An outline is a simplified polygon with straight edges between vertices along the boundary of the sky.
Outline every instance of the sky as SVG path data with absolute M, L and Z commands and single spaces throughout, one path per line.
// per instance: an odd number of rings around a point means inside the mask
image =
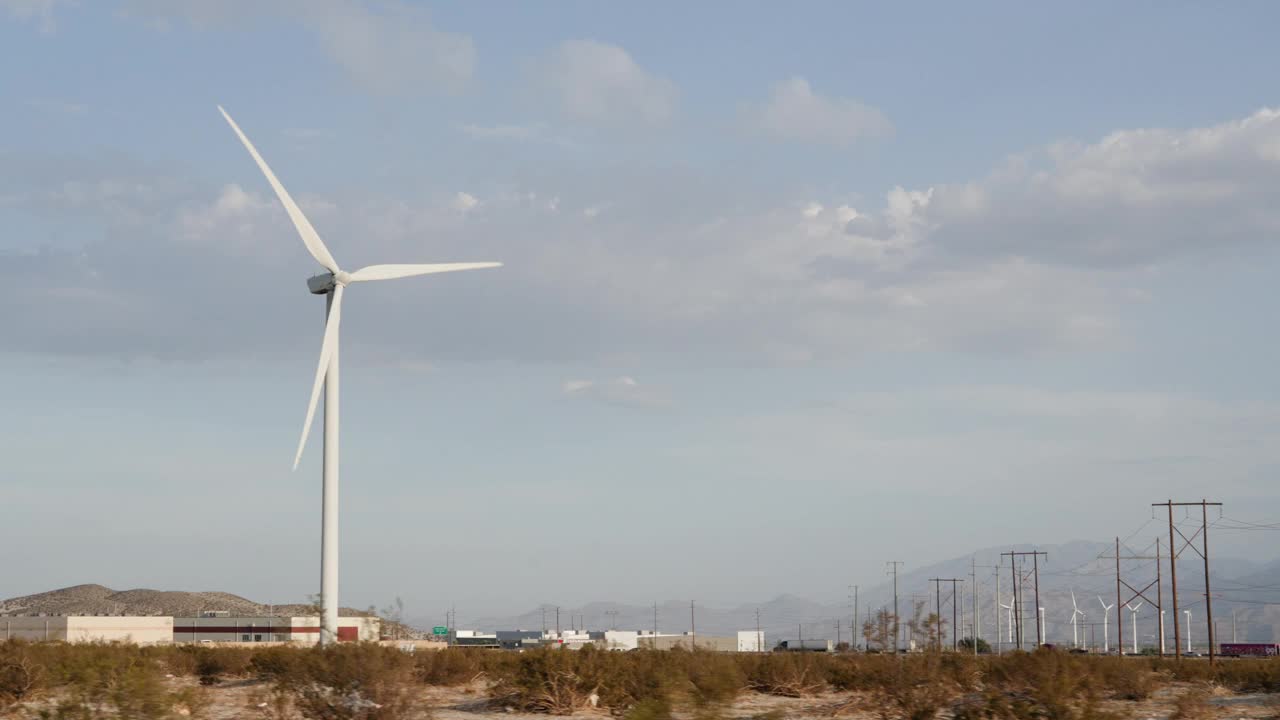
M 77 584 L 227 591 L 270 602 L 300 602 L 319 588 L 320 435 L 290 472 L 319 348 L 324 304 L 304 284 L 319 269 L 216 106 L 224 105 L 262 152 L 345 269 L 386 262 L 503 261 L 501 269 L 356 285 L 346 294 L 343 322 L 342 603 L 360 607 L 403 598 L 407 614 L 520 612 L 536 605 L 688 599 L 725 607 L 791 592 L 826 601 L 882 579 L 886 559 L 920 566 L 998 544 L 1104 540 L 1142 528 L 1157 500 L 1222 500 L 1225 517 L 1272 522 L 1280 513 L 1280 394 L 1272 280 L 1280 268 L 1280 92 L 1274 3 L 923 3 L 436 3 L 275 0 L 0 1 L 0 457 L 0 597 Z M 1215 552 L 1270 561 L 1269 546 L 1224 533 Z

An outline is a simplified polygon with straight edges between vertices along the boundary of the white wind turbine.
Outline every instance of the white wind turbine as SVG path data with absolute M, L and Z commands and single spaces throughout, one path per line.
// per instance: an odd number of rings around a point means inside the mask
M 1073 608 L 1071 619 L 1073 632 L 1073 647 L 1079 648 L 1078 629 L 1078 618 L 1082 617 L 1086 614 L 1083 611 L 1079 610 L 1073 589 L 1071 593 Z
M 1108 629 L 1109 611 L 1116 605 L 1114 604 L 1107 606 L 1100 596 L 1097 598 L 1104 609 L 1104 654 L 1109 653 L 1109 633 Z
M 1007 610 L 1007 622 L 1008 642 L 1012 647 L 1013 639 L 1014 626 L 1013 619 L 1013 606 L 1014 604 L 1012 598 L 1009 604 L 1007 605 L 998 602 L 998 597 L 997 601 L 1000 607 Z
M 296 471 L 312 424 L 322 384 L 324 388 L 324 418 L 321 601 L 320 644 L 333 643 L 337 638 L 338 610 L 338 575 L 339 385 L 339 329 L 344 288 L 352 282 L 394 279 L 428 274 L 497 267 L 502 263 L 484 262 L 433 264 L 395 264 L 373 265 L 349 273 L 340 268 L 313 227 L 250 141 L 227 112 L 219 105 L 219 110 L 266 177 L 310 253 L 328 272 L 309 278 L 307 284 L 311 293 L 326 296 L 326 322 L 320 356 L 302 433 L 293 465 Z
M 1136 624 L 1137 614 L 1139 610 L 1144 604 L 1144 602 L 1140 602 L 1135 606 L 1125 605 L 1130 610 L 1131 614 L 1132 640 L 1132 651 L 1135 656 L 1139 653 L 1138 644 L 1138 637 Z

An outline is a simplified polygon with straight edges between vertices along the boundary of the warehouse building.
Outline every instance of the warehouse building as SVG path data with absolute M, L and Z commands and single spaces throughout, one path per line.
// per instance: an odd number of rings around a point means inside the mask
M 211 642 L 282 642 L 313 644 L 319 641 L 319 617 L 232 617 L 222 613 L 210 613 L 206 616 L 181 618 L 162 616 L 0 616 L 0 639 L 39 642 L 119 642 L 147 645 L 176 643 Z M 380 636 L 380 619 L 368 617 L 339 617 L 338 641 L 378 641 Z
M 173 641 L 174 618 L 161 616 L 11 616 L 0 618 L 0 629 L 5 640 L 80 642 L 123 642 L 141 645 L 166 644 Z
M 209 613 L 200 617 L 173 618 L 172 641 L 180 643 L 205 642 L 234 642 L 245 643 L 268 642 L 288 642 L 302 644 L 314 644 L 319 642 L 320 632 L 319 618 L 315 616 L 287 617 L 269 616 L 243 616 L 233 617 L 220 614 Z M 375 617 L 339 617 L 337 633 L 339 641 L 377 641 L 380 637 L 380 620 Z

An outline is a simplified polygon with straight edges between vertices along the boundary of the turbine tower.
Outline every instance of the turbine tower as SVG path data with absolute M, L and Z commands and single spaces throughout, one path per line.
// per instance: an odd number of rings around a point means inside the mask
M 1187 640 L 1186 645 L 1186 653 L 1189 654 L 1192 652 L 1191 627 L 1192 611 L 1188 609 L 1183 611 L 1186 618 L 1186 636 Z
M 1109 654 L 1109 630 L 1108 632 L 1109 611 L 1115 606 L 1114 602 L 1111 606 L 1106 605 L 1100 596 L 1097 598 L 1104 609 L 1104 654 Z
M 1131 614 L 1132 642 L 1132 651 L 1135 656 L 1139 653 L 1138 644 L 1138 637 L 1136 625 L 1137 614 L 1140 608 L 1143 606 L 1144 602 L 1140 602 L 1135 606 L 1125 605 L 1130 610 Z
M 1071 595 L 1073 607 L 1071 618 L 1073 633 L 1073 647 L 1079 648 L 1078 629 L 1078 619 L 1086 614 L 1083 611 L 1079 610 L 1073 589 Z
M 341 269 L 311 224 L 250 141 L 227 112 L 219 105 L 219 110 L 267 179 L 311 255 L 327 272 L 309 278 L 307 282 L 310 293 L 326 297 L 326 321 L 320 356 L 302 432 L 293 465 L 296 471 L 303 452 L 323 385 L 324 389 L 324 439 L 323 456 L 320 644 L 328 644 L 337 641 L 338 612 L 339 428 L 339 329 L 344 288 L 350 283 L 401 278 L 428 274 L 497 267 L 502 264 L 495 262 L 372 265 L 349 273 Z
M 1007 610 L 1007 622 L 1008 642 L 1012 647 L 1013 639 L 1013 634 L 1014 630 L 1013 625 L 1013 600 L 1007 605 L 998 602 L 998 597 L 997 601 L 1000 607 Z

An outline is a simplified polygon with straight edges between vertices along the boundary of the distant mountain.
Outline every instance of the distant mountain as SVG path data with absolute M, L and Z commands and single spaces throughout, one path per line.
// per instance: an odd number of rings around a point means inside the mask
M 315 614 L 314 608 L 306 604 L 265 605 L 226 592 L 192 592 L 137 589 L 118 591 L 101 585 L 85 584 L 26 596 L 0 600 L 0 615 L 169 615 L 182 617 L 196 616 L 202 611 L 226 611 L 233 615 L 247 616 L 272 614 L 279 615 L 302 615 Z M 370 613 L 342 607 L 341 614 L 345 616 L 364 616 Z
M 1039 606 L 1045 608 L 1046 640 L 1066 644 L 1072 643 L 1072 592 L 1083 615 L 1076 626 L 1082 640 L 1091 634 L 1099 647 L 1103 642 L 1103 606 L 1116 604 L 1115 542 L 1074 541 L 1059 545 L 993 547 L 918 568 L 904 566 L 898 570 L 898 606 L 904 622 L 912 615 L 915 603 L 922 602 L 924 614 L 934 612 L 940 598 L 931 578 L 956 578 L 960 601 L 954 610 L 963 636 L 971 633 L 974 622 L 973 580 L 978 581 L 977 614 L 983 637 L 993 638 L 997 621 L 1007 638 L 1008 610 L 998 608 L 1011 602 L 1012 575 L 1005 552 L 1039 550 L 1048 554 L 1039 558 Z M 688 632 L 694 619 L 698 633 L 722 635 L 756 628 L 757 618 L 769 641 L 799 637 L 848 640 L 853 602 L 824 604 L 789 594 L 763 602 L 724 608 L 695 606 L 692 619 L 688 602 L 668 601 L 657 606 L 657 627 L 664 632 Z M 1234 558 L 1213 558 L 1212 565 L 1213 608 L 1218 641 L 1231 642 L 1233 611 L 1239 641 L 1280 642 L 1280 560 L 1263 565 Z M 564 629 L 586 625 L 588 629 L 651 629 L 654 625 L 654 607 L 594 601 L 580 608 L 560 609 L 559 626 Z M 1192 642 L 1202 644 L 1206 639 L 1203 568 L 1197 555 L 1188 549 L 1178 560 L 1180 610 L 1192 610 Z M 1154 559 L 1124 559 L 1120 565 L 1124 582 L 1143 590 L 1152 601 L 1138 608 L 1139 644 L 1154 645 L 1157 625 L 1153 605 L 1156 596 Z M 518 615 L 477 617 L 462 626 L 480 629 L 556 629 L 555 607 L 541 606 Z M 892 577 L 858 590 L 859 627 L 869 611 L 893 607 Z M 1024 557 L 1021 612 L 1025 639 L 1034 644 L 1036 627 L 1032 557 Z M 1167 642 L 1173 643 L 1172 610 L 1166 546 L 1162 551 L 1163 601 L 1165 605 Z M 950 582 L 941 586 L 941 614 L 949 626 L 953 616 Z M 1123 616 L 1125 645 L 1132 643 L 1131 615 L 1126 609 Z M 1115 607 L 1109 613 L 1110 642 L 1117 642 Z M 1121 600 L 1128 601 L 1134 593 L 1122 586 Z M 1000 597 L 997 605 L 997 566 Z

